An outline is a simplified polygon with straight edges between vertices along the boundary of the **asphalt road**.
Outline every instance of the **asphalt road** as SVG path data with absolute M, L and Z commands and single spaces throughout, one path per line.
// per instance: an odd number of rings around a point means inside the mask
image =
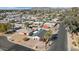
M 64 24 L 60 24 L 59 30 L 58 33 L 58 37 L 51 46 L 48 50 L 49 51 L 68 51 L 68 46 L 67 37 L 67 33 L 64 26 L 62 25 Z
M 34 51 L 34 50 L 27 47 L 26 47 L 19 45 L 15 44 L 15 45 L 8 49 L 7 51 Z
M 7 40 L 7 37 L 3 36 L 0 36 L 0 51 L 34 51 L 34 50 L 27 47 L 22 46 L 17 44 L 12 43 Z

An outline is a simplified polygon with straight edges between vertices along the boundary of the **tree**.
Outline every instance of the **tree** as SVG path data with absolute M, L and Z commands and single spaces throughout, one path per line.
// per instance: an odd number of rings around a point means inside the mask
M 79 23 L 79 17 L 78 12 L 79 14 L 79 8 L 75 8 L 77 7 L 73 8 L 70 8 L 72 9 L 68 10 L 61 14 L 60 18 L 60 22 L 61 20 L 62 22 L 65 26 L 69 28 L 69 32 L 72 33 L 76 33 L 76 35 L 79 30 L 79 25 L 78 27 Z
M 45 42 L 45 46 L 47 49 L 47 45 L 52 34 L 52 31 L 51 30 L 47 31 L 44 35 Z
M 4 32 L 8 30 L 9 28 L 10 30 L 11 25 L 9 23 L 3 24 L 5 23 L 0 23 L 0 32 Z
M 26 28 L 26 30 L 29 26 L 29 23 L 28 22 L 24 23 L 24 24 Z

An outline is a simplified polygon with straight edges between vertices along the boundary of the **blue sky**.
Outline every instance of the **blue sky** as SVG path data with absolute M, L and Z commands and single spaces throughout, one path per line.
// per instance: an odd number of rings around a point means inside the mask
M 0 10 L 9 10 L 16 9 L 14 10 L 21 9 L 31 9 L 33 7 L 0 7 Z

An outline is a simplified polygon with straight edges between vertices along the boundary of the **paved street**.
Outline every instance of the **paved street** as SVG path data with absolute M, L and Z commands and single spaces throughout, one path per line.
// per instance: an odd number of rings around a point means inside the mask
M 0 39 L 0 51 L 32 51 L 34 50 L 27 47 L 22 46 L 17 44 L 12 43 L 7 40 L 7 37 L 3 36 L 1 36 Z
M 67 33 L 64 26 L 61 24 L 60 25 L 58 33 L 58 39 L 56 39 L 52 45 L 48 50 L 51 51 L 67 51 L 68 50 L 67 39 Z

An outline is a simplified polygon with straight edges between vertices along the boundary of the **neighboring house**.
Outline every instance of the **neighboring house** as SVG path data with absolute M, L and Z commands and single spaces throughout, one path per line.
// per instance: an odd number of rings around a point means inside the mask
M 53 27 L 53 24 L 51 23 L 44 23 L 44 25 L 42 27 L 43 29 L 48 30 L 50 30 L 48 29 Z
M 0 20 L 0 23 L 8 23 L 8 21 L 4 20 Z

